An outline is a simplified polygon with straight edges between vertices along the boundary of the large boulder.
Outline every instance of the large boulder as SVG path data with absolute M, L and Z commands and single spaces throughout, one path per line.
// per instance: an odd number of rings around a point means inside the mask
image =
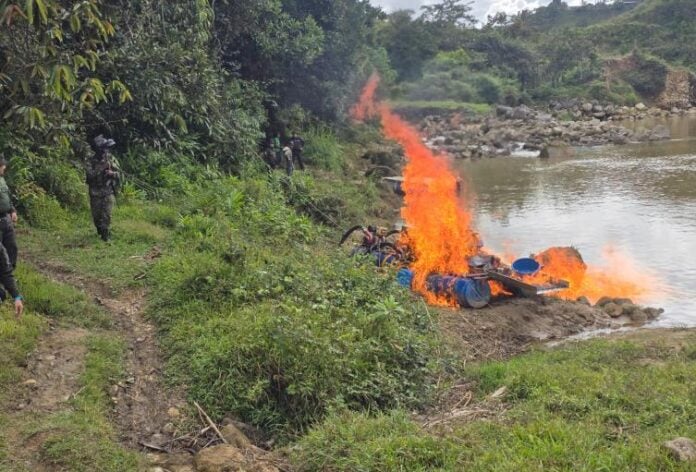
M 639 111 L 643 111 L 647 110 L 648 107 L 644 104 L 642 102 L 635 105 L 635 109 Z
M 535 112 L 530 108 L 522 104 L 521 106 L 514 108 L 512 114 L 512 118 L 520 120 L 526 120 L 534 117 Z

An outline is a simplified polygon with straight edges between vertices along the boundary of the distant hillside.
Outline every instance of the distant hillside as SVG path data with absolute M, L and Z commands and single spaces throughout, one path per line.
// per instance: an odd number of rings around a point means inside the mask
M 586 28 L 585 33 L 596 40 L 601 49 L 607 52 L 626 53 L 636 48 L 661 59 L 674 66 L 683 66 L 696 71 L 696 20 L 696 0 L 647 0 L 630 11 L 607 21 Z
M 645 0 L 634 0 L 618 1 L 611 3 L 599 3 L 572 7 L 559 0 L 554 0 L 547 6 L 539 8 L 528 14 L 527 21 L 530 27 L 543 32 L 554 29 L 560 29 L 574 27 L 587 27 L 610 19 L 630 11 L 642 4 Z

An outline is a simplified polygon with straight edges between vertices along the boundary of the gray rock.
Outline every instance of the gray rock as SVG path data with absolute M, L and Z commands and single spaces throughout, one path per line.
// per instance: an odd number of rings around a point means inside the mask
M 613 302 L 610 302 L 602 306 L 602 310 L 606 313 L 613 318 L 618 318 L 623 314 L 623 310 L 622 306 L 617 304 Z
M 643 111 L 647 110 L 648 107 L 644 104 L 642 102 L 635 105 L 635 109 L 639 111 Z
M 668 450 L 669 453 L 674 460 L 680 462 L 685 462 L 696 461 L 696 444 L 691 439 L 683 437 L 679 437 L 663 443 L 663 447 Z
M 584 103 L 581 107 L 582 111 L 586 113 L 591 113 L 593 109 L 593 105 L 590 103 Z
M 642 325 L 648 322 L 648 317 L 644 311 L 639 309 L 633 311 L 629 314 L 628 314 L 632 322 L 637 325 Z
M 646 315 L 650 320 L 654 320 L 658 318 L 664 311 L 665 310 L 661 309 L 649 307 L 643 310 Z

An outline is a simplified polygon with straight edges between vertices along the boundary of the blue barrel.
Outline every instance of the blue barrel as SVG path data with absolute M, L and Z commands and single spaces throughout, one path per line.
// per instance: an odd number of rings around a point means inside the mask
M 401 268 L 398 272 L 396 277 L 398 284 L 402 286 L 402 287 L 411 288 L 412 281 L 414 276 L 414 274 L 412 270 L 405 268 Z
M 427 280 L 427 288 L 435 294 L 448 296 L 454 298 L 461 307 L 481 308 L 485 306 L 490 302 L 491 296 L 491 292 L 490 287 L 485 279 L 476 279 L 461 277 L 435 275 L 431 275 Z
M 513 262 L 512 267 L 513 271 L 522 276 L 528 275 L 532 275 L 538 272 L 541 266 L 535 259 L 529 258 L 520 258 Z

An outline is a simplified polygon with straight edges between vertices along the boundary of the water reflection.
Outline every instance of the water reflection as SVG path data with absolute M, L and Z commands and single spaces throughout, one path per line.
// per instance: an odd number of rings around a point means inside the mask
M 478 226 L 485 239 L 486 245 L 502 252 L 523 255 L 555 245 L 575 245 L 590 263 L 602 264 L 602 248 L 611 245 L 631 254 L 645 270 L 657 274 L 669 284 L 671 291 L 646 302 L 664 307 L 667 311 L 660 323 L 664 325 L 686 324 L 696 326 L 696 139 L 684 139 L 688 136 L 696 137 L 696 118 L 681 118 L 667 123 L 679 141 L 585 149 L 553 155 L 551 159 L 505 158 L 458 163 L 467 179 L 474 195 Z

